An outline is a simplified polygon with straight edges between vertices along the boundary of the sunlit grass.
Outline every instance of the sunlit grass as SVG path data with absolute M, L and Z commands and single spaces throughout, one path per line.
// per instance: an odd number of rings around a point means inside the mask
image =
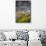
M 29 14 L 21 14 L 21 17 L 20 18 L 16 18 L 16 22 L 19 23 L 29 23 L 31 20 L 31 15 Z

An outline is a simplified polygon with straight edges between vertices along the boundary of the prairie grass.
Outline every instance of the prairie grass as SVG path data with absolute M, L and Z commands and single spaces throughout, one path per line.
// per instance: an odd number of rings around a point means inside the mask
M 25 13 L 24 15 L 22 12 L 19 18 L 16 18 L 16 22 L 19 23 L 29 23 L 31 20 L 31 14 L 29 14 Z M 18 16 L 19 16 L 19 15 L 18 14 Z

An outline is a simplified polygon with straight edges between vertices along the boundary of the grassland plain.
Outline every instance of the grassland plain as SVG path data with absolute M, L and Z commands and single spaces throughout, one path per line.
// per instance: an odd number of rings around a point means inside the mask
M 19 18 L 16 18 L 16 22 L 19 23 L 27 23 L 31 22 L 31 14 L 25 13 L 21 13 L 17 16 L 21 15 L 20 16 Z

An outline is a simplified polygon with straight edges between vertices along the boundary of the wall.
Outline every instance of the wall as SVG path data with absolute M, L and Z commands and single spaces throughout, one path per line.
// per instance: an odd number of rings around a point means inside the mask
M 38 28 L 36 29 L 46 29 L 46 0 L 32 0 L 32 22 L 30 23 L 26 23 L 24 24 L 22 23 L 23 24 L 19 23 L 20 24 L 15 23 L 15 0 L 0 0 L 0 29 L 21 29 L 25 28 L 29 29 L 27 28 L 32 29 L 32 28 L 34 29 Z

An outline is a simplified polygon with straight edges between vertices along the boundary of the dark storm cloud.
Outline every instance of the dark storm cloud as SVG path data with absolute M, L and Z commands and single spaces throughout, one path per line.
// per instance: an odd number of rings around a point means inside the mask
M 16 10 L 24 10 L 29 9 L 27 10 L 31 9 L 31 2 L 29 1 L 16 1 Z
M 15 0 L 18 1 L 31 1 L 29 0 Z

